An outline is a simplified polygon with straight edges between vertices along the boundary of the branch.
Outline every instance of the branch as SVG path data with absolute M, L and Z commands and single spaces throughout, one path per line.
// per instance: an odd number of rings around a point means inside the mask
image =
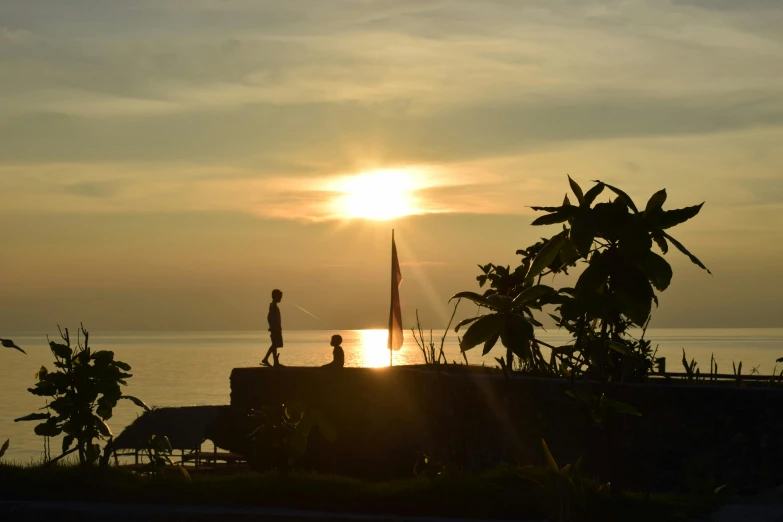
M 443 357 L 443 360 L 446 361 L 446 357 L 444 353 L 444 345 L 446 337 L 449 331 L 457 310 L 457 308 L 461 301 L 459 298 L 454 307 L 454 309 L 449 322 L 443 336 L 441 340 L 439 358 L 438 356 L 438 361 L 440 361 L 440 358 Z

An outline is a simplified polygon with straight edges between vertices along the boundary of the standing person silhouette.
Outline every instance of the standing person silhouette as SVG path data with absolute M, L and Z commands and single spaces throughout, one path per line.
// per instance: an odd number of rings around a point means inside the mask
M 279 356 L 277 350 L 283 347 L 281 316 L 278 304 L 282 299 L 283 293 L 278 289 L 272 290 L 272 301 L 270 304 L 267 318 L 268 320 L 271 341 L 271 345 L 260 365 L 269 366 L 269 358 L 272 354 L 274 366 L 277 366 Z

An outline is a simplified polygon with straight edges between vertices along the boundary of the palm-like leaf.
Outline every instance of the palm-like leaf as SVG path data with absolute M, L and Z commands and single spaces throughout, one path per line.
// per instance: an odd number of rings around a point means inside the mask
M 21 348 L 15 344 L 13 340 L 7 339 L 0 339 L 0 343 L 3 347 L 8 348 L 15 349 L 23 353 L 23 355 L 27 353 Z
M 449 302 L 455 299 L 460 299 L 464 298 L 469 300 L 481 306 L 488 308 L 492 308 L 492 303 L 488 300 L 486 296 L 473 292 L 465 291 L 467 292 L 461 292 L 456 294 L 450 298 Z
M 505 321 L 505 316 L 498 314 L 489 314 L 480 317 L 471 325 L 465 333 L 460 343 L 460 347 L 463 352 L 473 348 L 478 345 L 484 343 L 500 332 L 504 325 Z
M 554 289 L 546 285 L 535 285 L 524 290 L 514 298 L 513 303 L 514 308 L 525 305 L 546 295 L 555 293 Z
M 618 188 L 608 184 L 605 184 L 605 186 L 617 195 L 634 213 L 638 213 L 638 209 L 633 201 L 627 193 Z M 595 180 L 596 183 L 602 183 L 598 180 Z
M 679 250 L 688 257 L 695 264 L 701 268 L 705 270 L 711 275 L 711 272 L 698 258 L 689 252 L 685 246 L 668 234 L 664 232 L 662 232 L 663 237 L 667 239 Z

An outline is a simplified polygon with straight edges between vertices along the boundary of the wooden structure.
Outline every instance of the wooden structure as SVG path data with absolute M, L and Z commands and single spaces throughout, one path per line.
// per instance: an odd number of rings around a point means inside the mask
M 202 451 L 202 444 L 213 438 L 212 433 L 221 415 L 227 410 L 228 406 L 191 406 L 189 407 L 174 407 L 156 408 L 141 415 L 114 440 L 113 449 L 116 464 L 121 465 L 119 457 L 133 457 L 133 464 L 122 466 L 140 470 L 145 464 L 147 457 L 146 449 L 152 436 L 167 437 L 174 451 L 172 456 L 173 460 L 179 459 L 182 463 L 203 471 L 211 470 L 220 463 L 229 466 L 238 466 L 245 462 L 244 456 L 228 452 L 219 452 L 213 441 L 213 451 Z

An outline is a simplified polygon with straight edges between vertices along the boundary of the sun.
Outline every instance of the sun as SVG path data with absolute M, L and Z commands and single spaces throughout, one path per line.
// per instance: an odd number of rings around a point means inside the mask
M 414 171 L 405 169 L 386 169 L 367 172 L 343 178 L 335 185 L 334 190 L 340 194 L 333 202 L 336 214 L 349 219 L 389 220 L 423 212 L 418 205 L 418 201 L 414 193 L 420 188 L 417 184 L 417 178 Z

